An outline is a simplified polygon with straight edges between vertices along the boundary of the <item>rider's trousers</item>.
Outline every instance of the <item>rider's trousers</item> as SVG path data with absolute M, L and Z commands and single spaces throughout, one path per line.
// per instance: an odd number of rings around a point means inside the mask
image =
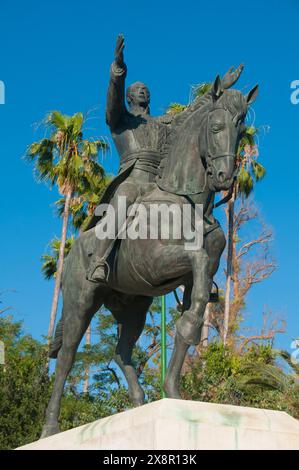
M 97 260 L 102 264 L 106 261 L 113 248 L 115 240 L 119 237 L 119 230 L 121 233 L 121 228 L 125 226 L 127 219 L 127 212 L 129 207 L 135 202 L 137 198 L 143 194 L 147 188 L 149 183 L 153 182 L 153 174 L 146 172 L 146 171 L 134 168 L 127 179 L 118 187 L 113 197 L 109 202 L 110 208 L 98 224 L 105 224 L 110 238 L 98 238 L 96 245 L 95 252 L 92 257 Z M 96 234 L 100 234 L 96 226 Z

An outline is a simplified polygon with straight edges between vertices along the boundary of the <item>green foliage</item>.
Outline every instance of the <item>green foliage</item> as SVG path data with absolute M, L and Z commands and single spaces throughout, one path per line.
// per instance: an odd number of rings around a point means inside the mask
M 47 351 L 46 346 L 22 332 L 22 322 L 13 322 L 12 317 L 0 318 L 0 339 L 5 343 L 5 350 L 6 362 L 5 366 L 0 365 L 0 388 L 1 392 L 0 407 L 0 449 L 11 449 L 33 441 L 39 438 L 46 404 L 50 396 L 50 382 L 46 362 Z
M 22 332 L 22 323 L 14 321 L 12 317 L 0 318 L 0 339 L 5 345 L 6 365 L 0 365 L 0 385 L 1 389 L 0 412 L 0 449 L 12 449 L 39 439 L 44 420 L 45 410 L 50 397 L 54 377 L 49 378 L 47 362 L 47 345 L 36 340 Z M 132 407 L 128 398 L 127 391 L 121 381 L 117 388 L 111 379 L 108 384 L 102 383 L 102 387 L 98 387 L 99 382 L 95 382 L 91 393 L 85 394 L 79 392 L 76 387 L 81 377 L 81 369 L 82 355 L 87 354 L 89 362 L 96 361 L 98 367 L 106 363 L 111 354 L 111 349 L 114 338 L 109 337 L 106 342 L 107 347 L 99 348 L 97 355 L 92 357 L 88 351 L 79 352 L 75 365 L 69 378 L 62 402 L 60 423 L 63 430 L 75 427 Z M 107 374 L 100 379 L 105 380 L 111 372 L 107 370 Z M 106 317 L 107 329 L 111 319 Z
M 191 89 L 192 100 L 194 100 L 201 97 L 209 91 L 211 87 L 211 83 L 199 83 L 201 84 L 194 85 Z M 167 114 L 175 115 L 180 113 L 185 110 L 188 109 L 189 105 L 184 105 L 180 103 L 174 102 L 169 105 L 166 111 Z
M 198 98 L 202 96 L 208 92 L 211 88 L 212 84 L 208 82 L 203 82 L 192 87 L 192 93 L 193 97 Z
M 253 179 L 250 173 L 243 167 L 242 166 L 238 174 L 238 180 L 239 188 L 240 192 L 246 196 L 247 197 L 249 196 L 253 189 L 254 185 Z
M 104 397 L 100 396 L 94 397 L 93 395 L 79 394 L 76 395 L 70 392 L 66 392 L 62 399 L 60 421 L 60 425 L 62 431 L 89 423 L 107 416 L 107 415 L 111 414 L 109 404 L 103 399 Z
M 285 411 L 296 417 L 299 417 L 299 388 L 298 384 L 293 376 L 285 372 L 277 360 L 278 353 L 273 350 L 270 344 L 252 346 L 242 353 L 235 351 L 234 349 L 217 342 L 213 342 L 199 355 L 193 356 L 188 369 L 183 378 L 183 395 L 185 399 L 232 404 L 242 406 L 276 409 Z
M 215 341 L 199 353 L 191 350 L 184 367 L 182 379 L 182 390 L 183 398 L 187 399 L 282 410 L 299 418 L 299 406 L 298 365 L 293 364 L 287 352 L 274 350 L 270 344 L 254 345 L 241 352 Z M 6 366 L 0 366 L 1 399 L 0 404 L 0 449 L 9 449 L 31 442 L 39 438 L 44 418 L 45 409 L 51 393 L 53 377 L 49 378 L 47 372 L 46 345 L 23 333 L 21 323 L 13 321 L 11 317 L 0 318 L 0 338 L 6 345 Z M 96 318 L 93 331 L 98 337 L 91 346 L 82 348 L 77 354 L 74 366 L 68 379 L 62 402 L 60 423 L 62 431 L 132 408 L 122 375 L 112 360 L 116 339 L 116 326 L 111 314 L 104 310 Z M 159 300 L 156 299 L 147 321 L 143 340 L 138 342 L 133 359 L 148 401 L 158 400 L 161 396 L 159 359 L 160 355 L 160 331 Z M 86 364 L 91 367 L 93 377 L 88 393 L 82 393 L 82 385 Z M 168 331 L 172 334 L 173 323 L 180 313 L 172 308 L 168 318 Z M 287 363 L 288 370 L 286 372 L 281 360 Z
M 252 170 L 256 181 L 259 181 L 265 176 L 266 172 L 265 168 L 260 163 L 256 161 L 252 161 Z
M 261 163 L 257 162 L 258 155 L 258 148 L 256 144 L 256 137 L 258 133 L 258 129 L 253 126 L 245 126 L 240 142 L 238 152 L 238 165 L 240 169 L 238 175 L 238 192 L 247 198 L 250 195 L 254 188 L 254 183 L 262 180 L 266 173 L 265 169 Z
M 47 180 L 54 184 L 55 180 L 55 175 L 53 171 L 54 159 L 53 148 L 54 150 L 54 142 L 46 138 L 39 142 L 35 142 L 30 145 L 27 150 L 27 159 L 30 161 L 35 162 L 35 172 L 36 176 L 39 181 Z
M 166 114 L 170 114 L 174 115 L 179 113 L 185 110 L 189 106 L 178 103 L 171 103 L 168 108 L 166 112 L 168 113 Z
M 42 255 L 42 271 L 44 278 L 48 280 L 55 277 L 59 255 L 59 253 L 61 242 L 59 239 L 55 238 L 51 241 L 50 246 L 51 254 L 46 254 Z M 74 236 L 67 238 L 65 245 L 64 251 L 64 255 L 66 258 L 74 242 Z

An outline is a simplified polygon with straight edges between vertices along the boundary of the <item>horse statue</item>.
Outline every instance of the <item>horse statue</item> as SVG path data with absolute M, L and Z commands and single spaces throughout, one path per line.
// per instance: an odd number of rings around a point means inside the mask
M 139 383 L 137 375 L 131 361 L 132 350 L 144 327 L 146 315 L 154 297 L 167 294 L 180 286 L 184 286 L 182 313 L 176 324 L 174 347 L 168 367 L 164 385 L 166 396 L 170 398 L 180 398 L 179 382 L 181 369 L 189 346 L 199 344 L 205 309 L 212 289 L 213 277 L 218 269 L 220 258 L 226 243 L 224 233 L 213 215 L 215 192 L 231 189 L 235 181 L 237 169 L 236 161 L 239 142 L 244 130 L 244 122 L 248 107 L 257 97 L 258 85 L 246 95 L 235 89 L 224 90 L 218 75 L 209 93 L 200 98 L 196 107 L 187 112 L 178 129 L 167 156 L 163 161 L 160 174 L 155 183 L 150 184 L 138 201 L 149 213 L 151 204 L 161 203 L 169 207 L 174 204 L 181 208 L 186 204 L 192 205 L 194 215 L 198 204 L 203 208 L 203 241 L 198 248 L 186 249 L 184 236 L 165 239 L 159 235 L 155 238 L 122 238 L 111 256 L 109 277 L 106 283 L 93 283 L 87 280 L 85 275 L 96 240 L 96 228 L 83 232 L 75 242 L 66 260 L 62 280 L 63 309 L 61 319 L 57 326 L 49 357 L 57 357 L 54 387 L 46 412 L 46 419 L 41 437 L 46 437 L 59 432 L 58 420 L 60 411 L 60 404 L 65 382 L 72 366 L 78 346 L 92 318 L 102 305 L 111 311 L 118 325 L 118 341 L 114 358 L 126 378 L 129 396 L 135 406 L 142 405 L 144 401 L 144 392 Z M 147 229 L 155 229 L 150 218 Z M 175 222 L 171 219 L 169 225 Z

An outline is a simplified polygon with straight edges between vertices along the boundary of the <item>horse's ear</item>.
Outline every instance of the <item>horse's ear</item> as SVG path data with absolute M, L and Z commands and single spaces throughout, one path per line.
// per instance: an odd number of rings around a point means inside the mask
M 249 91 L 249 92 L 245 97 L 248 105 L 252 104 L 255 100 L 257 97 L 259 89 L 259 87 L 257 84 L 253 89 Z
M 218 74 L 212 86 L 211 90 L 212 94 L 215 99 L 219 98 L 223 92 L 222 87 L 221 80 L 219 75 Z

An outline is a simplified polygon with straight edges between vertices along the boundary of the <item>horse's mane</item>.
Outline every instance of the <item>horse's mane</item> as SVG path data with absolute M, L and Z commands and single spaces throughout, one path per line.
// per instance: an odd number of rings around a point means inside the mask
M 245 117 L 247 112 L 247 107 L 248 107 L 246 98 L 239 90 L 231 89 L 229 90 L 225 90 L 221 96 L 218 101 L 220 105 L 222 105 L 229 110 L 235 120 L 241 119 Z
M 222 105 L 229 110 L 234 118 L 239 119 L 246 116 L 247 108 L 247 102 L 245 97 L 239 90 L 233 89 L 223 90 L 223 93 L 217 101 L 221 105 Z M 173 123 L 175 130 L 176 138 L 182 126 L 188 119 L 194 116 L 194 112 L 205 107 L 206 107 L 207 112 L 211 106 L 212 107 L 214 100 L 214 99 L 212 94 L 210 90 L 203 95 L 197 98 L 183 111 L 174 116 Z

